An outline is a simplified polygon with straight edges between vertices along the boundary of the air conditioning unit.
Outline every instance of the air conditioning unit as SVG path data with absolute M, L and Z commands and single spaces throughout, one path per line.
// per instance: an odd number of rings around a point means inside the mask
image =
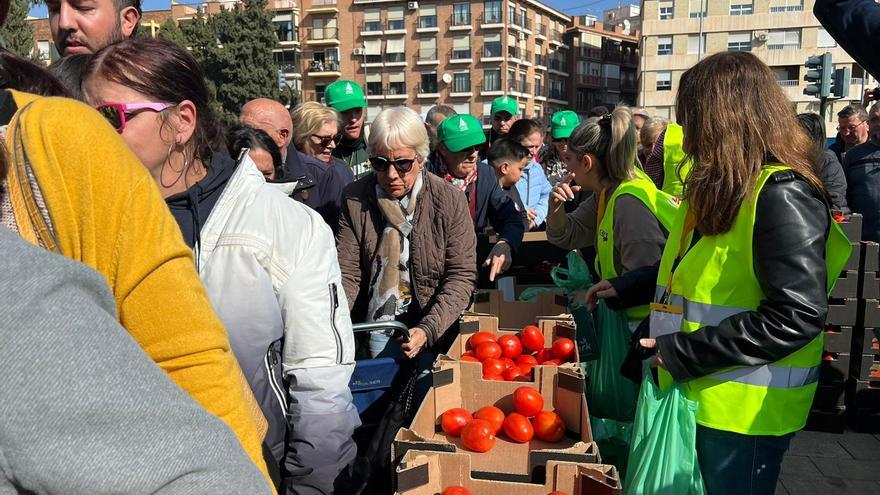
M 365 51 L 364 48 L 354 48 L 352 53 L 355 55 L 361 56 L 364 55 Z
M 417 10 L 419 7 L 419 5 L 417 1 L 411 1 L 407 3 L 407 8 L 410 10 Z
M 517 34 L 519 34 L 519 39 L 520 41 L 524 41 L 527 39 L 527 35 L 523 32 L 521 31 Z
M 768 32 L 766 31 L 755 31 L 754 33 L 755 39 L 759 41 L 764 42 L 768 40 Z

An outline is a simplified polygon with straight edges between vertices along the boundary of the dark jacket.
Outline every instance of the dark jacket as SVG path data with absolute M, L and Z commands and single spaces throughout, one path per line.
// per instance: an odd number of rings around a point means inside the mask
M 847 201 L 852 211 L 863 215 L 862 234 L 862 240 L 878 242 L 880 238 L 880 146 L 870 141 L 852 148 L 847 154 L 844 161 L 844 171 L 848 185 L 847 192 Z
M 334 169 L 340 177 L 342 181 L 343 188 L 355 180 L 355 177 L 352 171 L 343 161 L 339 159 L 334 157 L 331 163 Z
M 166 203 L 180 228 L 186 243 L 192 248 L 197 248 L 200 241 L 202 228 L 232 175 L 236 165 L 235 161 L 227 155 L 215 154 L 207 165 L 207 175 L 197 183 L 185 191 L 165 198 Z
M 362 176 L 370 171 L 369 160 L 369 152 L 365 138 L 366 128 L 358 140 L 352 141 L 344 139 L 339 142 L 331 155 L 341 160 L 349 170 L 352 176 L 352 181 Z
M 514 252 L 520 248 L 525 230 L 520 214 L 516 211 L 516 207 L 501 187 L 491 167 L 481 161 L 478 165 L 478 177 L 476 182 L 469 187 L 466 193 L 467 200 L 476 188 L 476 199 L 474 224 L 477 234 L 482 232 L 490 224 L 497 235 L 508 243 Z M 435 152 L 429 156 L 426 166 L 429 171 L 439 176 L 439 162 L 442 158 Z
M 730 366 L 752 366 L 772 363 L 807 345 L 822 331 L 827 313 L 825 246 L 831 221 L 827 206 L 820 193 L 790 171 L 782 171 L 773 175 L 759 194 L 753 242 L 755 271 L 766 298 L 756 310 L 737 314 L 724 320 L 717 326 L 704 327 L 697 332 L 665 335 L 657 339 L 658 348 L 668 370 L 677 381 L 704 376 Z M 614 285 L 620 295 L 616 301 L 610 301 L 621 307 L 637 306 L 652 301 L 657 281 L 659 265 L 632 271 L 616 279 Z
M 292 177 L 305 176 L 317 185 L 309 190 L 307 196 L 303 202 L 319 213 L 335 234 L 338 230 L 339 214 L 343 185 L 341 177 L 328 164 L 300 152 L 292 144 L 288 146 L 285 168 Z
M 518 213 L 521 215 L 524 223 L 524 227 L 526 231 L 530 228 L 530 223 L 528 217 L 527 210 L 523 202 L 518 190 L 515 185 L 507 188 L 502 187 L 502 189 L 514 203 Z
M 424 184 L 418 197 L 410 241 L 410 261 L 415 308 L 410 308 L 407 315 L 407 325 L 424 329 L 430 346 L 437 342 L 468 306 L 477 278 L 476 237 L 470 221 L 467 203 L 459 190 L 432 174 L 424 172 Z M 337 245 L 342 281 L 354 322 L 365 322 L 370 288 L 371 270 L 375 260 L 379 240 L 387 222 L 379 210 L 376 194 L 377 183 L 375 174 L 368 174 L 345 188 Z
M 880 44 L 880 6 L 872 0 L 816 0 L 813 11 L 816 17 L 828 32 L 849 55 L 872 75 L 876 77 L 880 76 L 880 53 L 877 49 Z
M 841 210 L 844 214 L 848 214 L 849 210 L 846 197 L 847 191 L 847 180 L 840 162 L 833 151 L 829 150 L 824 150 L 819 172 L 830 198 L 832 209 Z

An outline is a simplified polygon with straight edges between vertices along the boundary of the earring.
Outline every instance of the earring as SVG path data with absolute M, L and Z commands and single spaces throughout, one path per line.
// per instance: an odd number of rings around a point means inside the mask
M 186 160 L 184 160 L 184 165 L 179 171 L 175 170 L 171 164 L 171 154 L 176 144 L 176 143 L 170 145 L 165 161 L 163 162 L 162 169 L 160 173 L 160 182 L 161 186 L 167 189 L 172 187 L 178 183 L 183 176 L 187 168 L 186 164 Z M 164 178 L 165 173 L 164 173 L 166 165 L 171 169 L 173 173 L 177 174 L 177 178 L 172 182 L 170 184 L 166 184 Z

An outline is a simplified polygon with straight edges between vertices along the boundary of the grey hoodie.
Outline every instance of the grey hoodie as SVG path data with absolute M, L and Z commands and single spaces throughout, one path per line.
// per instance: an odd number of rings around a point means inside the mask
M 115 304 L 106 281 L 96 272 L 80 264 L 29 245 L 5 228 L 0 229 L 0 374 L 0 494 L 30 493 L 49 494 L 159 493 L 164 494 L 271 494 L 267 481 L 247 457 L 233 433 L 222 422 L 202 409 L 155 365 L 116 320 Z

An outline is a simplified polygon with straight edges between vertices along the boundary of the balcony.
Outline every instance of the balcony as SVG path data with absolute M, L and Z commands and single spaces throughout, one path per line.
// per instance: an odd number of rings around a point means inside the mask
M 502 46 L 500 42 L 485 44 L 481 53 L 480 62 L 499 62 L 503 61 L 502 50 Z
M 323 27 L 319 28 L 306 28 L 306 45 L 339 45 L 338 33 L 338 29 L 334 27 Z
M 406 34 L 405 24 L 403 19 L 399 19 L 395 20 L 390 20 L 386 21 L 385 29 L 384 34 Z
M 386 99 L 398 99 L 405 100 L 407 97 L 407 90 L 405 82 L 391 82 L 385 89 L 385 93 Z
M 547 57 L 544 55 L 539 53 L 534 55 L 534 61 L 535 69 L 547 70 Z
M 507 46 L 507 57 L 509 62 L 518 62 L 522 61 L 522 57 L 524 56 L 523 51 L 517 47 L 511 46 Z
M 549 70 L 557 73 L 561 75 L 568 75 L 568 69 L 567 64 L 564 60 L 555 58 L 551 58 L 550 63 Z
M 468 97 L 472 96 L 471 83 L 469 79 L 460 82 L 455 81 L 451 90 L 449 96 L 454 98 L 463 97 Z
M 534 30 L 536 37 L 546 40 L 547 34 L 547 26 L 543 24 L 539 23 L 535 23 L 535 30 Z
M 531 85 L 524 81 L 510 80 L 508 82 L 508 91 L 512 93 L 526 94 L 529 95 L 531 94 Z
M 417 29 L 416 28 L 417 33 L 424 33 L 439 32 L 438 22 L 436 14 L 431 16 L 420 16 Z
M 434 49 L 420 49 L 416 54 L 416 65 L 435 65 L 439 64 L 438 50 Z
M 416 90 L 417 94 L 417 98 L 439 98 L 439 92 L 438 83 L 435 81 L 429 82 L 423 81 L 417 85 Z
M 595 75 L 579 74 L 576 81 L 580 84 L 588 86 L 599 87 L 601 84 L 601 80 L 600 76 Z
M 368 99 L 380 99 L 384 98 L 384 89 L 381 81 L 377 82 L 368 82 L 366 85 L 366 95 Z
M 777 80 L 777 84 L 782 87 L 797 87 L 800 85 L 800 81 L 797 79 L 793 79 L 795 80 Z
M 637 87 L 636 80 L 632 79 L 622 79 L 620 86 L 621 90 L 629 92 L 636 91 Z
M 318 77 L 341 77 L 339 62 L 335 60 L 328 60 L 324 61 L 318 60 L 310 60 L 306 72 L 309 76 Z
M 400 53 L 386 53 L 384 57 L 384 63 L 385 67 L 406 66 L 406 57 L 405 53 Z
M 508 28 L 514 28 L 517 30 L 523 30 L 531 32 L 530 28 L 531 24 L 528 18 L 518 14 L 514 14 L 508 21 Z
M 582 46 L 578 48 L 577 54 L 579 58 L 589 59 L 598 61 L 602 60 L 602 50 L 597 48 L 591 48 Z
M 383 34 L 382 26 L 381 22 L 377 21 L 371 21 L 362 23 L 360 32 L 361 36 L 375 36 Z
M 771 51 L 792 50 L 800 50 L 801 48 L 800 42 L 796 44 L 792 43 L 784 44 L 768 44 L 767 49 Z
M 503 95 L 503 93 L 500 80 L 494 79 L 496 80 L 483 80 L 479 85 L 479 93 L 484 96 L 498 96 Z
M 564 90 L 558 89 L 552 89 L 548 91 L 548 95 L 549 99 L 554 100 L 560 102 L 564 104 L 568 102 L 568 94 Z
M 286 23 L 276 23 L 276 28 L 275 32 L 279 42 L 283 45 L 290 44 L 299 44 L 299 33 L 296 27 L 291 28 L 290 23 Z
M 312 0 L 311 5 L 304 11 L 307 13 L 339 13 L 336 0 Z
M 454 13 L 452 17 L 448 22 L 449 30 L 453 31 L 466 30 L 472 30 L 473 28 L 471 20 L 471 13 Z
M 300 69 L 300 65 L 296 63 L 282 63 L 278 65 L 283 74 L 288 75 L 294 75 L 301 74 Z
M 468 48 L 469 49 L 454 50 L 456 49 L 451 50 L 449 56 L 449 64 L 464 63 L 471 63 L 473 60 L 472 51 Z
M 563 44 L 562 33 L 559 31 L 555 30 L 551 30 L 549 33 L 550 43 L 554 43 L 558 45 L 562 45 Z
M 602 79 L 602 84 L 603 88 L 607 91 L 619 92 L 621 86 L 621 82 L 619 78 L 606 78 L 608 77 Z
M 481 28 L 485 29 L 490 28 L 504 28 L 503 15 L 499 10 L 498 12 L 484 12 L 480 19 L 480 24 Z

